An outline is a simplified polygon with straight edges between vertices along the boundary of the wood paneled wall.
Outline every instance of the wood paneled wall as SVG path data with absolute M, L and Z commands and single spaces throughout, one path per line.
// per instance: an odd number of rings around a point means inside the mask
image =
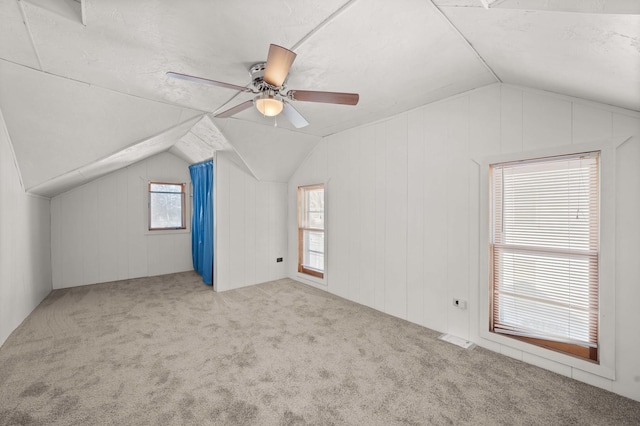
M 308 282 L 335 294 L 429 328 L 468 339 L 509 355 L 640 400 L 640 356 L 640 341 L 632 324 L 640 323 L 640 312 L 630 300 L 639 300 L 640 221 L 631 219 L 640 209 L 640 114 L 564 96 L 507 85 L 496 84 L 419 108 L 373 124 L 336 134 L 323 139 L 291 178 L 288 188 L 289 234 L 289 253 L 296 253 L 296 208 L 295 195 L 297 186 L 325 182 L 327 186 L 327 265 L 324 284 Z M 482 199 L 479 159 L 506 153 L 524 153 L 554 147 L 621 138 L 632 137 L 616 150 L 615 221 L 616 309 L 603 315 L 615 315 L 616 380 L 607 379 L 503 345 L 491 345 L 479 337 L 480 284 L 487 281 L 480 276 L 481 251 L 487 248 L 480 243 L 480 223 Z M 466 299 L 469 308 L 462 310 L 453 306 L 453 298 Z M 296 270 L 293 259 L 288 268 L 290 278 L 304 279 Z
M 49 293 L 52 289 L 50 231 L 50 199 L 25 193 L 16 164 L 8 133 L 1 112 L 0 115 L 0 346 L 10 334 Z
M 190 208 L 186 214 L 189 231 L 148 231 L 148 180 L 190 183 L 188 164 L 172 154 L 161 153 L 55 197 L 51 201 L 53 288 L 60 288 L 192 270 L 190 222 Z M 190 197 L 186 204 L 190 206 Z
M 285 183 L 260 182 L 240 168 L 222 152 L 217 152 L 214 175 L 215 185 L 215 246 L 214 283 L 216 291 L 223 291 L 286 277 L 288 265 L 286 231 L 287 220 L 286 199 L 287 187 Z M 283 262 L 275 262 L 278 257 L 283 257 Z

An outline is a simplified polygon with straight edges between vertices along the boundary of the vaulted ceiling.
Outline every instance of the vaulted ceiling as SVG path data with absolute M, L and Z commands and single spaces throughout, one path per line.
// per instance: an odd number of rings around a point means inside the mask
M 50 197 L 151 155 L 168 150 L 191 164 L 211 157 L 214 150 L 229 150 L 239 163 L 260 180 L 285 182 L 321 137 L 485 85 L 503 82 L 551 91 L 640 111 L 640 2 L 633 0 L 408 0 L 312 0 L 214 1 L 34 0 L 0 0 L 0 106 L 26 190 Z M 360 93 L 358 106 L 297 102 L 293 105 L 311 124 L 296 130 L 284 117 L 264 118 L 252 107 L 228 119 L 214 118 L 215 114 L 252 97 L 230 89 L 168 78 L 166 71 L 179 72 L 244 86 L 250 82 L 248 67 L 266 59 L 270 42 L 297 52 L 287 83 L 287 88 Z

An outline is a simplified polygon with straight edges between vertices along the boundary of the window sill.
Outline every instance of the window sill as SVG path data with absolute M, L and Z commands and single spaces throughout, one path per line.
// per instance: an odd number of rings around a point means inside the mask
M 321 279 L 304 273 L 296 272 L 295 279 L 306 284 L 321 288 L 326 289 L 327 285 L 326 280 L 326 271 L 325 273 L 325 277 Z
M 574 368 L 601 377 L 612 380 L 615 380 L 615 372 L 614 368 L 603 363 L 598 364 L 591 361 L 558 352 L 554 350 L 543 347 L 491 332 L 487 330 L 483 330 L 479 333 L 481 338 L 490 342 L 496 343 L 502 346 L 520 351 L 524 354 L 530 354 L 554 363 L 560 364 L 567 367 Z M 480 346 L 485 346 L 482 342 L 478 342 Z M 497 351 L 502 353 L 502 350 Z
M 146 230 L 144 234 L 146 236 L 170 235 L 183 234 L 188 234 L 190 233 L 190 229 L 176 229 L 174 230 L 158 230 L 154 231 Z

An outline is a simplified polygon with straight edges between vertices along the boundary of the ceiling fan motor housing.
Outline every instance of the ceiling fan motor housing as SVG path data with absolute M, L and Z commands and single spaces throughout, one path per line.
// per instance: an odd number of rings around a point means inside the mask
M 260 92 L 271 91 L 276 91 L 280 88 L 272 86 L 264 81 L 264 77 L 266 66 L 266 62 L 261 62 L 255 64 L 250 67 L 249 71 L 251 78 L 252 84 L 256 90 Z

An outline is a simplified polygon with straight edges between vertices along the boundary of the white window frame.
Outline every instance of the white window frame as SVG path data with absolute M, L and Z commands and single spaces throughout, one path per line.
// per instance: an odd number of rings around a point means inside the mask
M 491 290 L 493 305 L 491 319 L 493 332 L 557 350 L 561 352 L 597 362 L 598 348 L 599 309 L 597 304 L 599 299 L 597 270 L 599 247 L 599 157 L 600 151 L 546 157 L 506 163 L 495 163 L 490 166 L 492 171 L 491 206 L 492 221 L 490 265 L 491 275 Z M 586 232 L 579 235 L 589 242 L 580 239 L 579 248 L 572 252 L 571 261 L 567 255 L 566 242 L 559 239 L 540 245 L 541 241 L 527 234 L 524 229 L 518 227 L 517 218 L 511 217 L 515 221 L 513 232 L 510 227 L 498 228 L 500 224 L 508 224 L 510 220 L 509 208 L 520 208 L 509 204 L 510 176 L 514 177 L 517 186 L 529 195 L 536 183 L 529 180 L 530 173 L 575 173 L 578 162 L 588 170 L 588 177 L 582 175 L 580 188 L 566 181 L 553 182 L 553 190 L 559 189 L 562 184 L 571 185 L 572 192 L 580 189 L 580 194 L 573 194 L 572 199 L 576 202 L 579 195 L 589 197 L 583 203 L 587 205 L 589 210 L 587 228 L 576 228 L 575 232 Z M 519 323 L 520 317 L 513 310 L 516 304 L 527 300 L 521 288 L 515 288 L 512 295 L 509 288 L 523 278 L 522 274 L 530 274 L 539 269 L 544 276 L 565 279 L 561 272 L 553 270 L 560 264 L 572 264 L 576 272 L 582 272 L 586 281 L 575 281 L 573 285 L 586 287 L 587 301 L 583 299 L 575 303 L 587 303 L 590 309 L 585 323 L 580 322 L 576 329 L 571 328 L 571 321 L 567 324 L 559 320 L 556 324 L 561 330 L 565 325 L 567 334 L 557 340 L 543 331 L 528 330 L 528 325 Z M 516 269 L 510 271 L 509 262 L 518 262 L 514 256 L 523 261 L 522 255 L 534 264 L 521 264 L 527 272 Z M 548 312 L 550 305 L 544 302 L 534 307 Z M 534 295 L 546 300 L 549 295 L 545 289 Z M 580 338 L 597 346 L 591 347 L 571 339 Z M 542 287 L 548 285 L 554 288 L 554 284 L 545 279 L 539 283 Z M 506 315 L 510 312 L 513 317 L 501 321 L 500 312 Z M 554 225 L 572 225 L 556 218 Z M 552 189 L 544 181 L 540 189 Z M 543 194 L 544 205 L 548 207 L 547 194 Z M 542 311 L 538 311 L 539 320 L 545 321 Z M 514 192 L 515 199 L 521 199 L 520 194 Z M 596 212 L 591 210 L 595 202 Z M 510 241 L 512 237 L 518 242 Z
M 144 210 L 143 208 L 144 217 L 143 221 L 144 225 L 144 234 L 147 236 L 156 236 L 172 234 L 190 233 L 191 219 L 191 207 L 192 199 L 191 184 L 187 182 L 181 182 L 180 179 L 149 179 L 144 182 L 143 191 L 144 194 L 142 198 L 144 202 Z M 183 207 L 184 221 L 184 228 L 172 228 L 150 229 L 150 198 L 151 194 L 150 187 L 150 183 L 164 183 L 174 185 L 184 185 L 184 203 Z
M 521 351 L 523 360 L 565 373 L 571 376 L 578 374 L 573 369 L 609 379 L 615 379 L 615 163 L 615 149 L 626 140 L 617 140 L 564 146 L 545 149 L 496 155 L 475 162 L 480 165 L 480 240 L 479 300 L 478 314 L 479 334 L 479 345 L 500 352 Z M 491 224 L 490 205 L 490 164 L 572 154 L 591 151 L 600 151 L 600 247 L 599 270 L 599 347 L 599 364 L 494 333 L 489 331 L 490 305 L 490 228 Z
M 296 277 L 301 281 L 314 286 L 326 286 L 328 274 L 328 257 L 327 253 L 328 243 L 328 223 L 327 206 L 328 202 L 327 191 L 328 186 L 326 182 L 317 182 L 313 183 L 296 185 L 296 202 Z M 300 188 L 314 187 L 317 186 L 322 186 L 324 189 L 324 270 L 321 277 L 302 272 L 298 269 L 299 259 L 300 242 L 299 239 L 299 217 L 300 213 L 299 196 Z

